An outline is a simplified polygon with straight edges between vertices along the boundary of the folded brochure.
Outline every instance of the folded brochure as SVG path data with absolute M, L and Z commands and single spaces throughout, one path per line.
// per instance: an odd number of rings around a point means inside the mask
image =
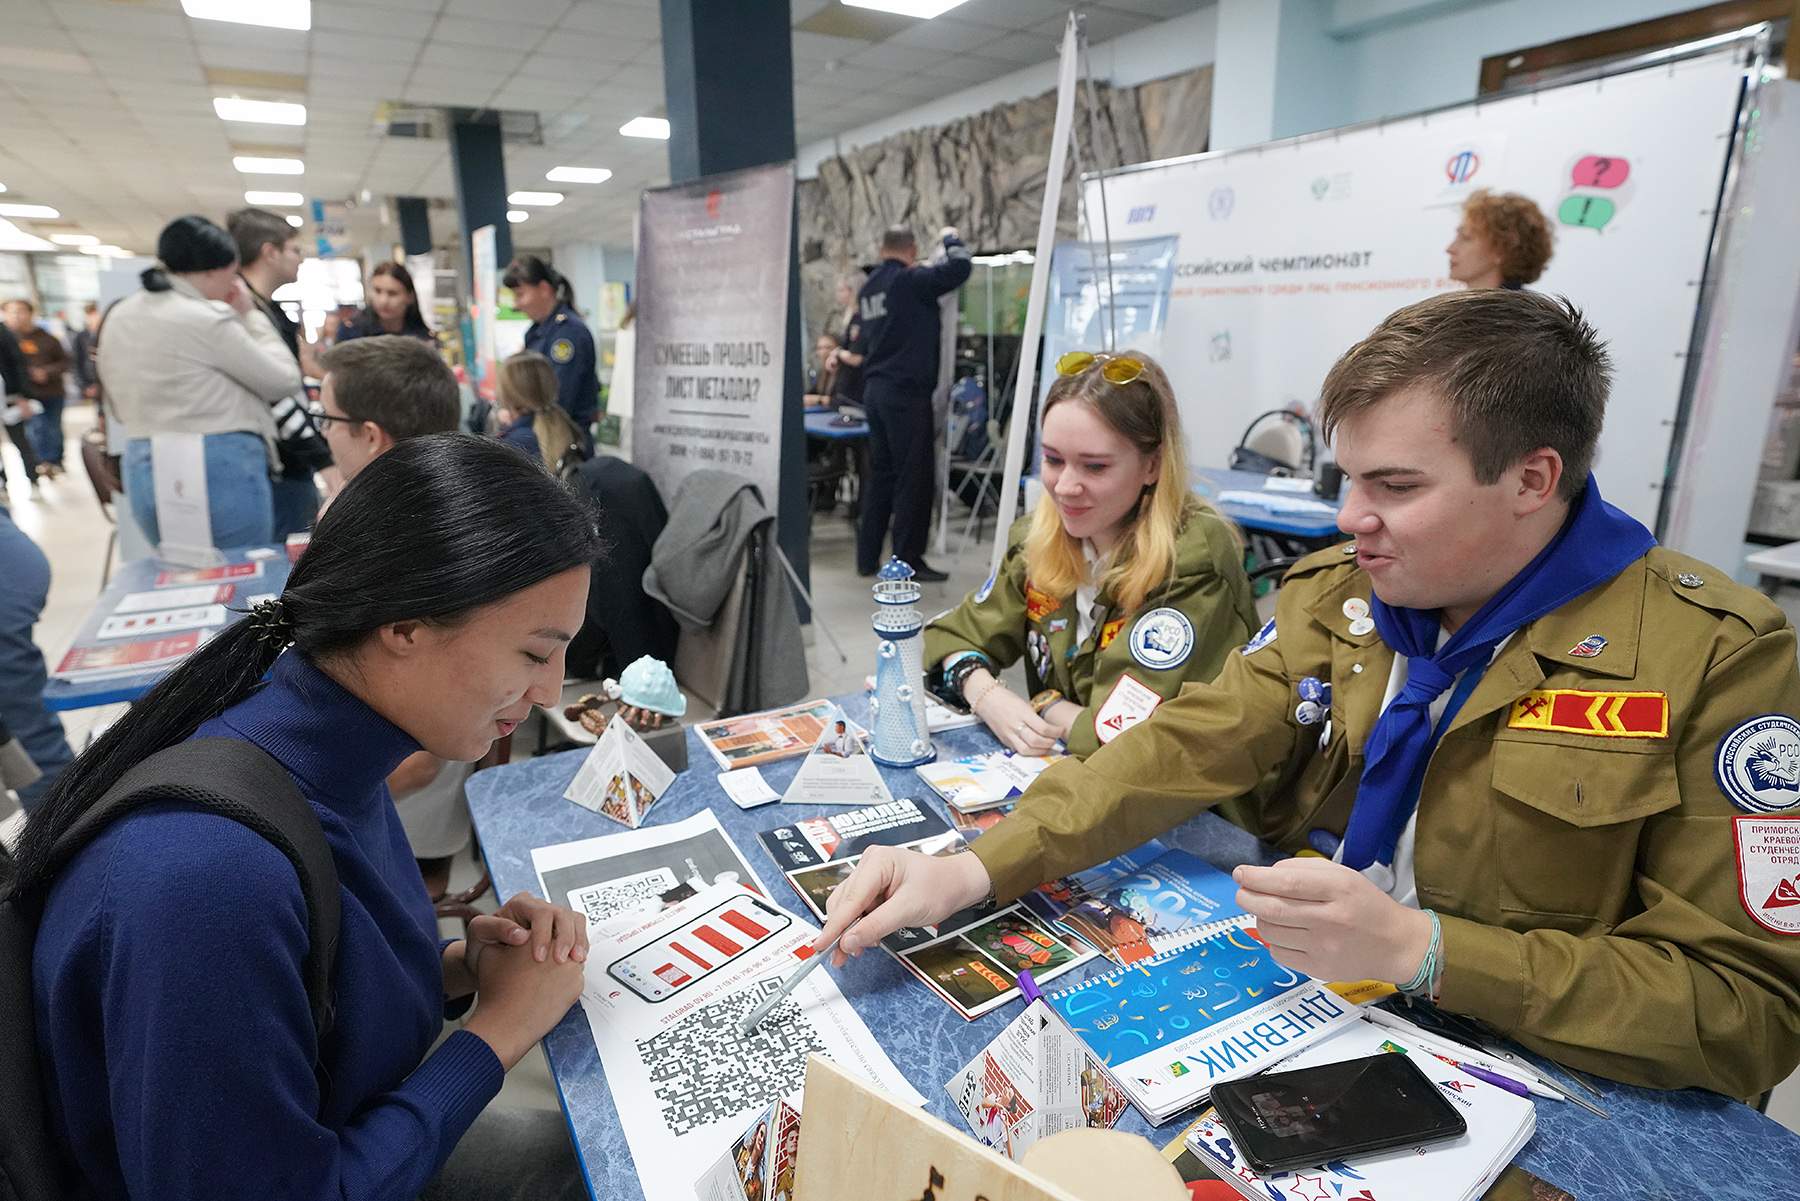
M 1041 996 L 1033 1002 L 969 1063 L 947 1082 L 946 1091 L 978 1140 L 1016 1160 L 1037 1140 L 1060 1131 L 1082 1127 L 1111 1128 L 1128 1104 L 1115 1081 Z
M 923 765 L 915 769 L 921 780 L 950 805 L 965 813 L 1010 803 L 1022 795 L 1037 775 L 1063 755 L 1037 756 L 1018 755 L 1008 749 Z

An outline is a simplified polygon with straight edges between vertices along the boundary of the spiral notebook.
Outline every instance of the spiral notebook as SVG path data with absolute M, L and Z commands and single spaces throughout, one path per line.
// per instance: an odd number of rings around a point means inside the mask
M 1111 1072 L 1135 1105 L 1154 1125 L 1206 1099 L 1215 1083 L 1250 1075 L 1355 1021 L 1358 1010 L 1322 982 L 1282 966 L 1248 931 L 1253 919 L 1242 915 L 1192 929 L 1157 955 L 1046 996 L 1051 1005 Z

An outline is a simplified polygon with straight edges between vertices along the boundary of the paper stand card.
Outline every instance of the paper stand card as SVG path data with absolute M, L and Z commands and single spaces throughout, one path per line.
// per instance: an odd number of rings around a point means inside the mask
M 160 539 L 158 557 L 183 565 L 201 567 L 218 564 L 222 558 L 212 539 L 203 436 L 196 434 L 165 434 L 151 437 L 155 508 Z
M 974 1059 L 946 1083 L 946 1091 L 978 1140 L 1017 1161 L 1034 1142 L 1050 1134 L 1081 1127 L 1110 1128 L 1124 1112 L 1128 1101 L 1105 1069 L 1042 998 L 1035 1000 Z
M 782 797 L 784 803 L 869 805 L 892 801 L 892 797 L 855 726 L 848 722 L 840 710 L 835 710 Z
M 563 797 L 634 829 L 641 825 L 650 807 L 670 786 L 676 776 L 625 721 L 613 719 L 593 747 Z
M 1063 755 L 1027 756 L 1005 749 L 949 761 L 922 765 L 914 769 L 922 780 L 951 806 L 964 812 L 973 812 L 1010 803 L 1022 795 L 1037 775 Z
M 695 1196 L 696 1171 L 733 1147 L 771 1103 L 798 1100 L 810 1054 L 823 1054 L 845 1069 L 918 1106 L 924 1099 L 906 1081 L 837 988 L 829 970 L 815 970 L 754 1029 L 742 1033 L 738 1024 L 802 963 L 819 931 L 742 887 L 714 887 L 660 911 L 610 923 L 592 937 L 581 1000 L 647 1201 L 688 1201 Z

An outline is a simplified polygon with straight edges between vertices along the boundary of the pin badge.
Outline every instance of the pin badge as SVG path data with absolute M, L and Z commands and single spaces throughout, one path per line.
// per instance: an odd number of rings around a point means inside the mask
M 1373 619 L 1366 617 L 1352 620 L 1348 628 L 1350 634 L 1354 637 L 1359 637 L 1367 634 L 1375 629 Z
M 1570 649 L 1567 653 L 1570 657 L 1587 658 L 1598 656 L 1607 646 L 1608 641 L 1603 635 L 1594 634 L 1585 638 Z
M 1301 680 L 1296 687 L 1301 700 L 1315 703 L 1329 708 L 1331 691 L 1330 685 L 1314 677 L 1309 676 Z
M 1308 726 L 1316 724 L 1324 717 L 1325 709 L 1314 701 L 1302 701 L 1295 710 L 1295 718 L 1299 725 Z
M 1353 597 L 1344 601 L 1342 607 L 1343 615 L 1353 621 L 1364 619 L 1370 616 L 1370 607 L 1367 601 L 1359 597 Z
M 1690 573 L 1682 573 L 1677 576 L 1677 582 L 1682 586 L 1691 589 L 1701 587 L 1705 582 L 1703 578 L 1696 574 Z

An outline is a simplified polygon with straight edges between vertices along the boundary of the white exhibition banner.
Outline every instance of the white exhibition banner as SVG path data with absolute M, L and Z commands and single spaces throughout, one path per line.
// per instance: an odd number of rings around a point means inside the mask
M 498 274 L 496 232 L 494 225 L 478 227 L 471 235 L 471 267 L 473 278 L 472 314 L 475 339 L 475 386 L 478 397 L 490 403 L 496 403 L 497 346 Z
M 687 474 L 705 467 L 732 472 L 756 484 L 769 511 L 778 507 L 783 394 L 794 188 L 792 162 L 750 168 L 641 194 L 634 380 L 633 458 L 670 501 Z
M 1744 73 L 1736 52 L 1724 52 L 1439 112 L 1240 150 L 1173 160 L 1106 175 L 1104 183 L 1115 248 L 1136 239 L 1175 234 L 1179 242 L 1166 328 L 1142 347 L 1158 355 L 1174 383 L 1192 465 L 1221 468 L 1253 415 L 1294 405 L 1311 414 L 1324 377 L 1336 358 L 1396 308 L 1453 288 L 1445 257 L 1467 195 L 1479 188 L 1521 193 L 1536 201 L 1555 231 L 1554 257 L 1535 290 L 1569 297 L 1610 345 L 1615 375 L 1596 471 L 1607 499 L 1649 524 L 1656 522 L 1704 270 Z M 1100 184 L 1086 181 L 1087 238 L 1099 240 Z

